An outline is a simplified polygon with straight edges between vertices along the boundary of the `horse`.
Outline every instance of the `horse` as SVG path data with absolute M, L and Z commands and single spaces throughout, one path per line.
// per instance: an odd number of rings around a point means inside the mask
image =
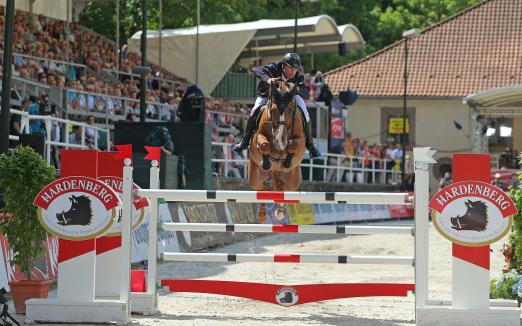
M 268 101 L 260 115 L 257 129 L 250 144 L 250 152 L 248 164 L 248 183 L 253 190 L 294 191 L 299 189 L 301 182 L 301 171 L 300 166 L 304 156 L 305 146 L 303 114 L 297 106 L 294 98 L 298 89 L 297 84 L 278 82 L 279 87 L 273 82 L 270 88 Z M 266 219 L 265 204 L 261 202 L 258 215 L 258 222 L 263 223 Z M 280 220 L 284 218 L 284 211 L 285 207 L 283 203 L 278 203 L 276 218 Z M 272 182 L 272 189 L 268 188 L 265 183 L 270 178 Z
M 480 232 L 486 230 L 488 219 L 487 206 L 484 202 L 480 201 L 473 201 L 467 200 L 465 203 L 467 209 L 465 214 L 462 216 L 451 217 L 450 220 L 453 229 L 458 231 L 465 230 L 469 230 L 476 231 Z

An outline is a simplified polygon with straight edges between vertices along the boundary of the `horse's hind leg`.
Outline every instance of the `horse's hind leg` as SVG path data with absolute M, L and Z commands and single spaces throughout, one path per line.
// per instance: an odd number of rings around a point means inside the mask
M 249 184 L 253 190 L 259 191 L 263 190 L 268 190 L 263 182 L 268 179 L 269 175 L 260 170 L 260 168 L 251 160 L 249 160 L 248 171 L 248 180 Z M 263 224 L 266 220 L 266 215 L 265 204 L 261 203 L 259 207 L 258 214 L 257 218 L 259 223 Z

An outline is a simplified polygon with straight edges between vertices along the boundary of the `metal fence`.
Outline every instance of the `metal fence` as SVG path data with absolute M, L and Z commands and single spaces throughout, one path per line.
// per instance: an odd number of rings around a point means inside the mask
M 53 157 L 54 149 L 63 148 L 76 148 L 80 149 L 99 148 L 99 141 L 104 139 L 104 150 L 111 150 L 112 144 L 110 130 L 80 122 L 58 118 L 53 116 L 31 115 L 23 111 L 12 109 L 10 111 L 11 115 L 20 115 L 20 127 L 23 134 L 29 134 L 31 121 L 45 126 L 41 133 L 44 137 L 45 141 L 45 148 L 44 157 L 50 165 L 52 159 L 56 163 L 59 157 Z M 75 140 L 71 142 L 70 132 L 74 127 L 81 128 L 80 140 Z M 86 139 L 86 129 L 90 129 L 94 132 L 93 147 L 90 147 Z M 20 135 L 9 134 L 9 140 L 20 141 Z M 59 128 L 59 132 L 57 133 L 53 128 Z
M 256 97 L 256 89 L 258 81 L 254 75 L 243 73 L 232 73 L 228 72 L 219 83 L 210 95 L 217 98 L 238 99 L 252 99 Z
M 313 159 L 304 159 L 308 161 L 301 164 L 302 171 L 306 176 L 306 180 L 311 181 L 315 181 L 319 180 L 329 182 L 369 183 L 370 184 L 397 184 L 400 180 L 400 165 L 399 161 L 390 162 L 384 159 L 368 158 L 342 155 L 338 154 L 326 153 L 323 158 Z M 232 156 L 231 143 L 212 142 L 212 162 L 217 173 L 225 177 L 234 177 L 246 179 L 247 174 L 247 153 L 245 150 L 239 157 L 233 158 Z

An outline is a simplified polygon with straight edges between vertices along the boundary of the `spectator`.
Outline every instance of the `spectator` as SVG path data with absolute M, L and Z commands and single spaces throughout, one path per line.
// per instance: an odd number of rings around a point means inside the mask
M 317 71 L 313 77 L 311 79 L 311 86 L 314 91 L 314 95 L 313 99 L 318 101 L 321 95 L 321 91 L 324 85 L 325 85 L 322 73 L 321 71 Z
M 18 136 L 22 134 L 23 132 L 22 119 L 22 115 L 11 113 L 10 118 L 10 127 L 9 134 Z M 25 112 L 27 112 L 29 108 L 30 102 L 28 99 L 24 99 L 22 102 L 20 107 L 20 111 Z M 10 147 L 15 147 L 19 142 L 15 140 L 9 140 Z
M 126 119 L 125 120 L 129 122 L 137 122 L 139 121 L 137 117 L 133 112 L 129 112 L 126 116 Z
M 70 144 L 74 144 L 81 145 L 82 143 L 82 129 L 84 129 L 80 126 L 78 126 L 75 131 L 75 132 L 69 135 L 68 143 Z
M 440 190 L 448 186 L 452 183 L 452 177 L 450 172 L 446 172 L 441 180 L 440 179 L 439 186 L 439 190 Z
M 51 141 L 57 142 L 61 142 L 61 128 L 59 122 L 55 120 L 54 119 L 51 123 L 51 128 L 50 133 Z M 59 150 L 57 145 L 52 145 L 51 148 L 51 163 L 56 169 L 60 169 Z M 55 111 L 50 115 L 53 117 L 59 118 L 58 113 L 59 112 Z
M 153 146 L 160 147 L 165 154 L 172 155 L 174 151 L 174 144 L 172 141 L 170 133 L 167 127 L 163 126 L 157 126 L 146 136 L 146 142 L 148 146 Z
M 85 136 L 86 140 L 95 144 L 97 144 L 97 143 L 99 139 L 99 134 L 97 129 L 92 127 L 94 127 L 94 122 L 95 120 L 93 115 L 89 115 L 87 118 L 87 125 L 92 126 L 90 127 L 86 127 L 85 130 Z
M 23 133 L 22 127 L 22 123 L 21 121 L 22 115 L 16 114 L 11 114 L 10 121 L 10 135 L 19 135 Z M 25 99 L 21 102 L 20 111 L 25 112 L 27 112 L 31 103 L 29 99 Z
M 507 191 L 507 185 L 501 180 L 500 175 L 501 177 L 500 173 L 496 173 L 494 176 L 494 180 L 492 180 L 491 184 L 505 191 L 506 189 Z
M 178 184 L 179 189 L 185 189 L 187 185 L 187 177 L 189 173 L 189 170 L 186 163 L 185 157 L 182 155 L 179 156 L 178 171 L 178 175 L 179 179 Z
M 45 127 L 41 125 L 43 125 L 43 121 L 40 119 L 31 119 L 29 123 L 30 131 L 31 134 L 41 134 L 45 133 Z M 28 109 L 29 116 L 30 115 L 39 115 L 40 113 L 40 105 L 37 103 L 31 103 L 31 104 Z
M 513 162 L 514 159 L 513 154 L 510 148 L 505 148 L 505 151 L 500 155 L 499 162 L 499 168 L 501 169 L 505 168 L 507 169 L 512 168 Z
M 386 161 L 386 166 L 385 183 L 388 184 L 389 179 L 390 181 L 390 176 L 392 176 L 391 172 L 395 163 L 394 160 L 394 150 L 393 146 L 389 146 L 387 144 L 384 148 L 384 154 L 385 152 L 384 158 Z

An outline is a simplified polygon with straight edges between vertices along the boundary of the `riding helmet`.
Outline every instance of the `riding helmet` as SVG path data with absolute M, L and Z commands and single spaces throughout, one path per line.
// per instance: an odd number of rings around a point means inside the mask
M 298 69 L 302 68 L 301 67 L 301 60 L 298 54 L 296 53 L 288 53 L 283 56 L 282 63 L 285 64 L 290 65 L 288 66 Z

